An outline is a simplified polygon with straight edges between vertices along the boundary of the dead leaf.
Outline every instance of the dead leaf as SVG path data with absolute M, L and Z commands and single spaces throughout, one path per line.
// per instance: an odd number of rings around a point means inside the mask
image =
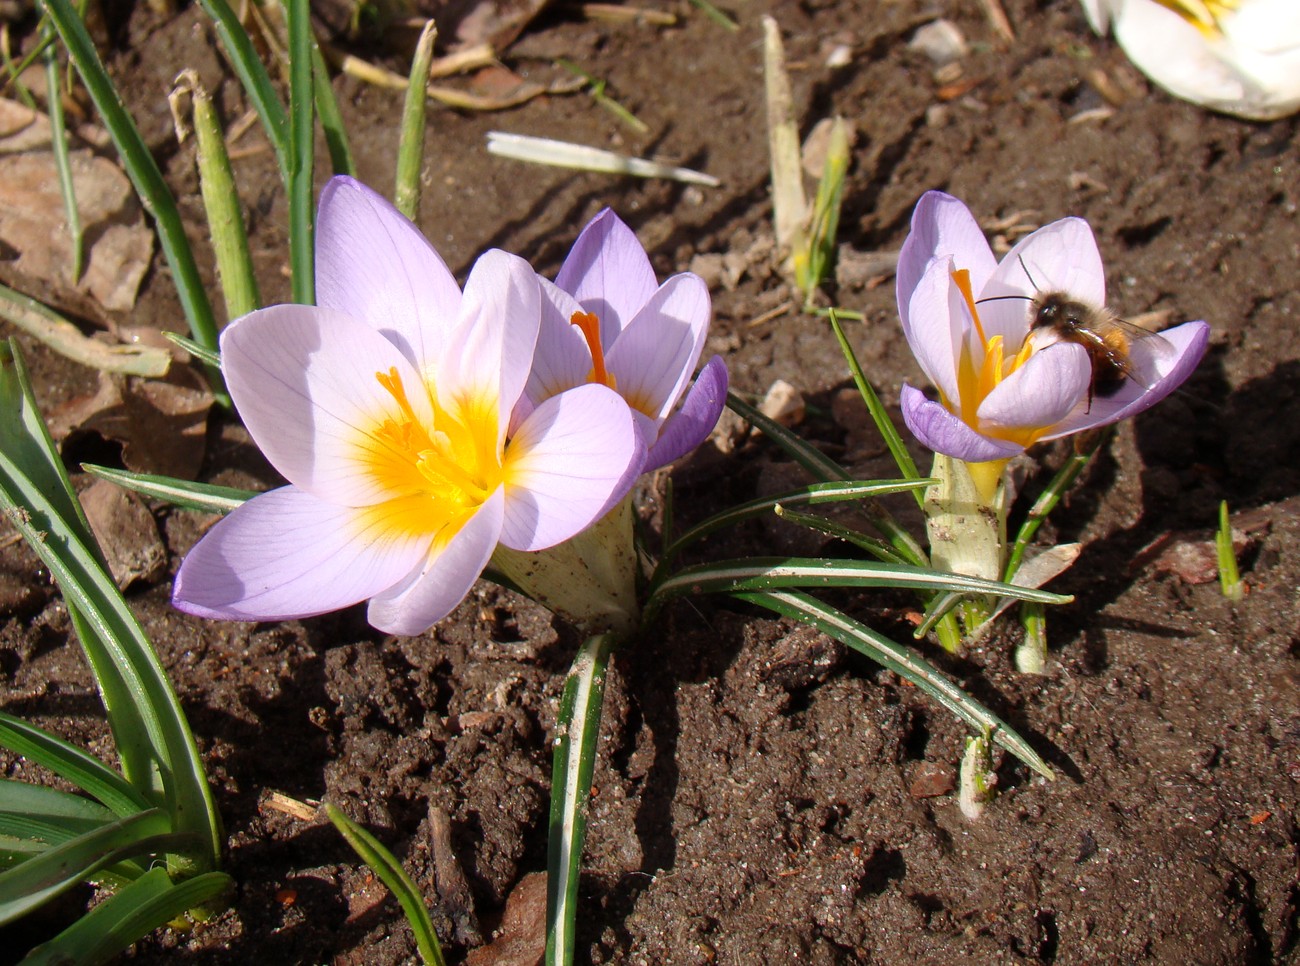
M 493 942 L 469 952 L 465 961 L 468 966 L 536 966 L 544 956 L 546 941 L 546 904 L 547 878 L 544 873 L 533 873 L 524 877 L 513 889 L 508 899 L 501 925 Z
M 69 160 L 86 243 L 85 268 L 74 285 L 71 278 L 73 249 L 53 154 L 43 147 L 10 154 L 0 141 L 0 247 L 13 254 L 5 266 L 28 280 L 40 280 L 52 286 L 49 299 L 76 312 L 104 319 L 107 313 L 131 310 L 153 252 L 153 235 L 144 222 L 143 214 L 128 178 L 116 164 L 85 149 L 71 151 Z M 24 144 L 37 126 L 36 121 L 12 135 Z
M 74 400 L 50 415 L 51 431 L 55 438 L 66 441 L 78 433 L 96 433 L 104 438 L 121 444 L 123 465 L 129 470 L 188 479 L 196 478 L 204 454 L 208 413 L 213 401 L 211 394 L 192 370 L 177 367 L 167 381 L 129 379 L 101 372 L 99 388 L 94 396 Z
M 98 480 L 78 495 L 92 530 L 104 554 L 115 582 L 122 591 L 137 581 L 148 581 L 160 576 L 166 563 L 167 555 L 152 514 L 137 496 L 105 480 Z

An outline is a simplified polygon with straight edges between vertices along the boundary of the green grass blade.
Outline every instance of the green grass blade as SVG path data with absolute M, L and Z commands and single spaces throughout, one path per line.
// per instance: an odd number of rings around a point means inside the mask
M 293 301 L 300 304 L 314 304 L 313 197 L 314 145 L 314 90 L 311 52 L 313 45 L 308 0 L 288 0 L 286 7 L 288 29 L 290 88 L 290 150 L 288 172 L 290 256 L 291 264 Z
M 650 598 L 655 601 L 707 593 L 734 593 L 796 587 L 893 587 L 921 591 L 978 593 L 1053 604 L 1069 603 L 1073 597 L 966 576 L 910 566 L 873 561 L 780 557 L 755 557 L 693 565 L 678 571 L 654 587 Z
M 263 61 L 254 48 L 247 32 L 226 0 L 198 0 L 199 4 L 212 20 L 227 57 L 243 87 L 261 122 L 276 157 L 278 167 L 287 180 L 289 168 L 289 125 L 287 113 L 273 86 Z
M 154 219 L 156 230 L 193 337 L 202 345 L 215 349 L 217 344 L 217 326 L 174 199 L 136 126 L 124 107 L 99 57 L 80 17 L 68 0 L 39 0 L 39 6 L 52 21 L 113 141 L 129 177 L 145 209 Z M 224 405 L 230 405 L 220 371 L 209 367 L 207 373 L 215 394 Z
M 801 438 L 729 392 L 727 399 L 727 406 L 762 432 L 813 476 L 822 481 L 845 481 L 851 478 L 849 472 Z M 924 549 L 887 511 L 872 502 L 862 504 L 862 511 L 898 552 L 917 566 L 926 566 L 929 561 Z
M 172 882 L 164 869 L 154 868 L 101 902 L 51 941 L 33 949 L 22 962 L 22 966 L 63 966 L 72 962 L 82 966 L 97 966 L 111 962 L 133 943 L 191 910 L 206 905 L 233 888 L 233 880 L 224 873 L 210 872 L 176 883 Z
M 93 476 L 110 481 L 126 489 L 189 510 L 227 514 L 258 494 L 254 491 L 182 480 L 170 477 L 138 473 L 90 464 L 82 464 L 82 469 Z
M 330 157 L 332 170 L 335 175 L 356 176 L 356 169 L 349 145 L 344 121 L 330 81 L 329 71 L 318 44 L 312 42 L 312 58 L 315 106 Z
M 577 894 L 601 716 L 606 670 L 611 652 L 621 639 L 617 634 L 602 634 L 586 639 L 573 661 L 561 700 L 554 751 L 548 856 L 548 879 L 547 940 L 545 958 L 546 966 L 569 966 L 573 963 L 577 912 Z
M 0 874 L 0 924 L 11 922 L 78 882 L 121 859 L 156 851 L 176 844 L 169 816 L 159 808 L 123 817 L 55 846 Z
M 1025 552 L 1041 525 L 1075 481 L 1110 434 L 1107 429 L 1098 431 L 1091 437 L 1081 437 L 1087 442 L 1082 451 L 1076 449 L 1057 472 L 1031 508 L 1019 530 L 1015 541 L 1008 555 L 1003 575 L 1006 580 L 1013 579 L 1022 562 Z
M 916 481 L 847 481 L 816 484 L 774 496 L 755 499 L 738 505 L 708 518 L 681 534 L 666 547 L 663 556 L 664 560 L 670 559 L 692 543 L 725 527 L 734 525 L 746 519 L 771 513 L 778 506 L 812 505 L 862 499 L 908 491 L 925 486 L 934 481 L 920 480 Z
M 909 650 L 830 606 L 805 594 L 795 592 L 737 593 L 739 598 L 759 605 L 813 627 L 861 653 L 909 681 L 976 730 L 989 729 L 995 741 L 1035 771 L 1050 780 L 1055 778 L 1053 771 L 1016 731 L 950 681 L 928 662 Z
M 244 219 L 222 128 L 210 95 L 200 82 L 196 73 L 188 70 L 182 77 L 182 83 L 188 87 L 191 98 L 201 195 L 203 201 L 228 320 L 236 319 L 260 307 L 262 303 L 250 253 Z
M 1230 600 L 1239 601 L 1244 598 L 1244 589 L 1234 548 L 1228 504 L 1226 500 L 1220 502 L 1218 528 L 1215 535 L 1216 556 L 1221 592 L 1224 597 Z
M 854 382 L 860 393 L 876 427 L 890 451 L 903 478 L 909 480 L 921 479 L 920 474 L 899 432 L 889 416 L 874 389 L 866 378 L 859 361 L 848 340 L 837 313 L 833 309 L 828 312 L 829 321 L 850 369 Z M 916 496 L 919 506 L 924 506 L 924 494 L 918 490 Z
M 786 506 L 782 505 L 775 508 L 776 514 L 783 519 L 846 542 L 873 555 L 878 560 L 886 563 L 905 564 L 909 562 L 889 544 L 823 517 L 790 510 Z
M 52 821 L 70 820 L 82 826 L 83 831 L 115 821 L 115 815 L 101 804 L 85 797 L 61 790 L 12 779 L 0 779 L 0 834 L 9 835 L 19 834 L 12 823 L 31 818 Z
M 125 763 L 135 741 L 146 742 L 166 792 L 166 804 L 179 832 L 191 832 L 207 846 L 193 856 L 175 857 L 177 862 L 193 862 L 202 872 L 216 864 L 223 843 L 220 823 L 192 733 L 156 653 L 105 567 L 74 498 L 69 509 L 71 487 L 36 410 L 24 370 L 12 343 L 0 346 L 0 503 L 55 579 L 67 601 L 69 613 L 99 679 L 119 748 Z M 109 704 L 110 697 L 128 699 L 127 704 Z M 123 693 L 111 695 L 106 682 Z M 29 427 L 35 421 L 40 432 Z
M 413 221 L 417 219 L 421 192 L 421 170 L 423 166 L 427 110 L 427 88 L 437 30 L 433 20 L 426 22 L 418 40 L 410 71 L 409 83 L 406 89 L 400 134 L 395 185 L 394 203 L 400 212 Z
M 184 350 L 204 364 L 215 367 L 220 367 L 220 357 L 217 351 L 208 349 L 191 340 L 177 333 L 165 332 L 164 337 Z
M 148 809 L 150 803 L 117 773 L 81 749 L 19 718 L 0 712 L 0 745 L 43 766 L 91 795 L 114 813 L 124 815 Z
M 413 931 L 423 961 L 434 966 L 441 966 L 445 963 L 430 915 L 418 888 L 393 854 L 368 832 L 350 819 L 340 810 L 331 804 L 325 804 L 326 815 L 362 860 L 384 883 L 398 900 Z
M 83 228 L 72 176 L 62 98 L 62 80 L 53 40 L 55 32 L 47 19 L 41 26 L 41 36 L 43 43 L 42 58 L 45 64 L 48 116 L 51 127 L 51 145 L 72 243 L 73 259 L 70 282 L 74 287 L 80 279 L 84 262 Z

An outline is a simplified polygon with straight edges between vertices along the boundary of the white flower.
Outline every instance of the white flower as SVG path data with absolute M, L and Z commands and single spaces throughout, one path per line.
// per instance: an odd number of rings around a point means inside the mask
M 1216 110 L 1251 119 L 1272 120 L 1300 110 L 1300 0 L 1082 0 L 1088 19 L 1097 33 L 1104 34 L 1109 26 L 1129 58 L 1157 84 L 1179 97 Z

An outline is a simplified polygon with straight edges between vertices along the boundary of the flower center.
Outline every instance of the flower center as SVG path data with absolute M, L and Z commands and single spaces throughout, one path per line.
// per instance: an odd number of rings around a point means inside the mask
M 385 373 L 376 371 L 375 378 L 397 405 L 398 415 L 386 417 L 370 434 L 377 446 L 368 447 L 372 473 L 392 498 L 385 504 L 386 512 L 398 514 L 390 523 L 415 532 L 428 532 L 449 540 L 502 482 L 503 472 L 494 407 L 471 399 L 451 410 L 443 409 L 430 392 L 434 420 L 427 426 L 417 417 L 396 367 Z
M 1241 0 L 1156 0 L 1157 3 L 1177 14 L 1197 28 L 1207 37 L 1211 38 L 1221 36 L 1223 32 L 1222 23 L 1226 17 L 1237 10 Z
M 967 304 L 973 321 L 975 339 L 967 339 L 962 348 L 957 375 L 959 398 L 956 402 L 944 399 L 944 405 L 970 426 L 985 434 L 1027 445 L 1046 429 L 1014 429 L 998 428 L 986 430 L 980 426 L 978 411 L 985 398 L 1008 377 L 1026 363 L 1034 351 L 1033 340 L 1026 338 L 1014 353 L 1008 358 L 1002 335 L 986 336 L 971 286 L 969 270 L 961 269 L 953 272 L 952 277 Z
M 615 388 L 615 378 L 606 368 L 599 330 L 599 319 L 594 313 L 578 311 L 571 316 L 570 322 L 580 330 L 584 337 L 591 353 L 593 364 L 587 378 L 587 382 L 604 385 L 610 388 Z

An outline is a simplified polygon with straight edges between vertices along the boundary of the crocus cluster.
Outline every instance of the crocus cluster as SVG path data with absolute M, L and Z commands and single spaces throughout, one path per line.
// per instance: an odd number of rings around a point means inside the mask
M 1273 120 L 1300 110 L 1300 4 L 1293 0 L 1083 0 L 1084 9 L 1093 28 L 1103 35 L 1109 27 L 1131 60 L 1151 79 L 1176 96 L 1227 113 L 1258 120 Z
M 499 546 L 529 553 L 558 545 L 591 526 L 624 498 L 638 475 L 698 446 L 717 420 L 725 398 L 726 368 L 715 358 L 686 392 L 706 335 L 711 303 L 701 279 L 683 273 L 658 286 L 647 256 L 626 226 L 606 210 L 584 230 L 555 284 L 542 279 L 520 258 L 497 250 L 480 256 L 462 291 L 443 261 L 415 226 L 379 195 L 348 177 L 330 181 L 320 199 L 316 240 L 317 306 L 281 305 L 255 311 L 228 325 L 221 338 L 222 366 L 232 398 L 252 438 L 290 485 L 257 496 L 220 521 L 184 559 L 172 595 L 179 609 L 207 617 L 238 620 L 287 619 L 319 614 L 367 600 L 369 622 L 386 633 L 418 634 L 443 617 L 463 598 Z
M 1206 350 L 1210 328 L 1203 321 L 1187 322 L 1148 339 L 1128 339 L 1123 355 L 1125 379 L 1111 391 L 1097 392 L 1093 358 L 1085 347 L 1033 322 L 1048 296 L 1098 310 L 1105 305 L 1105 277 L 1095 239 L 1085 220 L 1068 218 L 1049 224 L 1022 239 L 999 263 L 974 218 L 961 201 L 935 190 L 922 196 L 913 215 L 911 231 L 902 248 L 897 275 L 897 298 L 904 334 L 925 375 L 940 392 L 936 401 L 912 386 L 904 386 L 900 400 L 906 424 L 922 443 L 936 452 L 975 464 L 996 463 L 1016 455 L 1032 444 L 1098 427 L 1139 413 L 1165 397 L 1189 376 Z

